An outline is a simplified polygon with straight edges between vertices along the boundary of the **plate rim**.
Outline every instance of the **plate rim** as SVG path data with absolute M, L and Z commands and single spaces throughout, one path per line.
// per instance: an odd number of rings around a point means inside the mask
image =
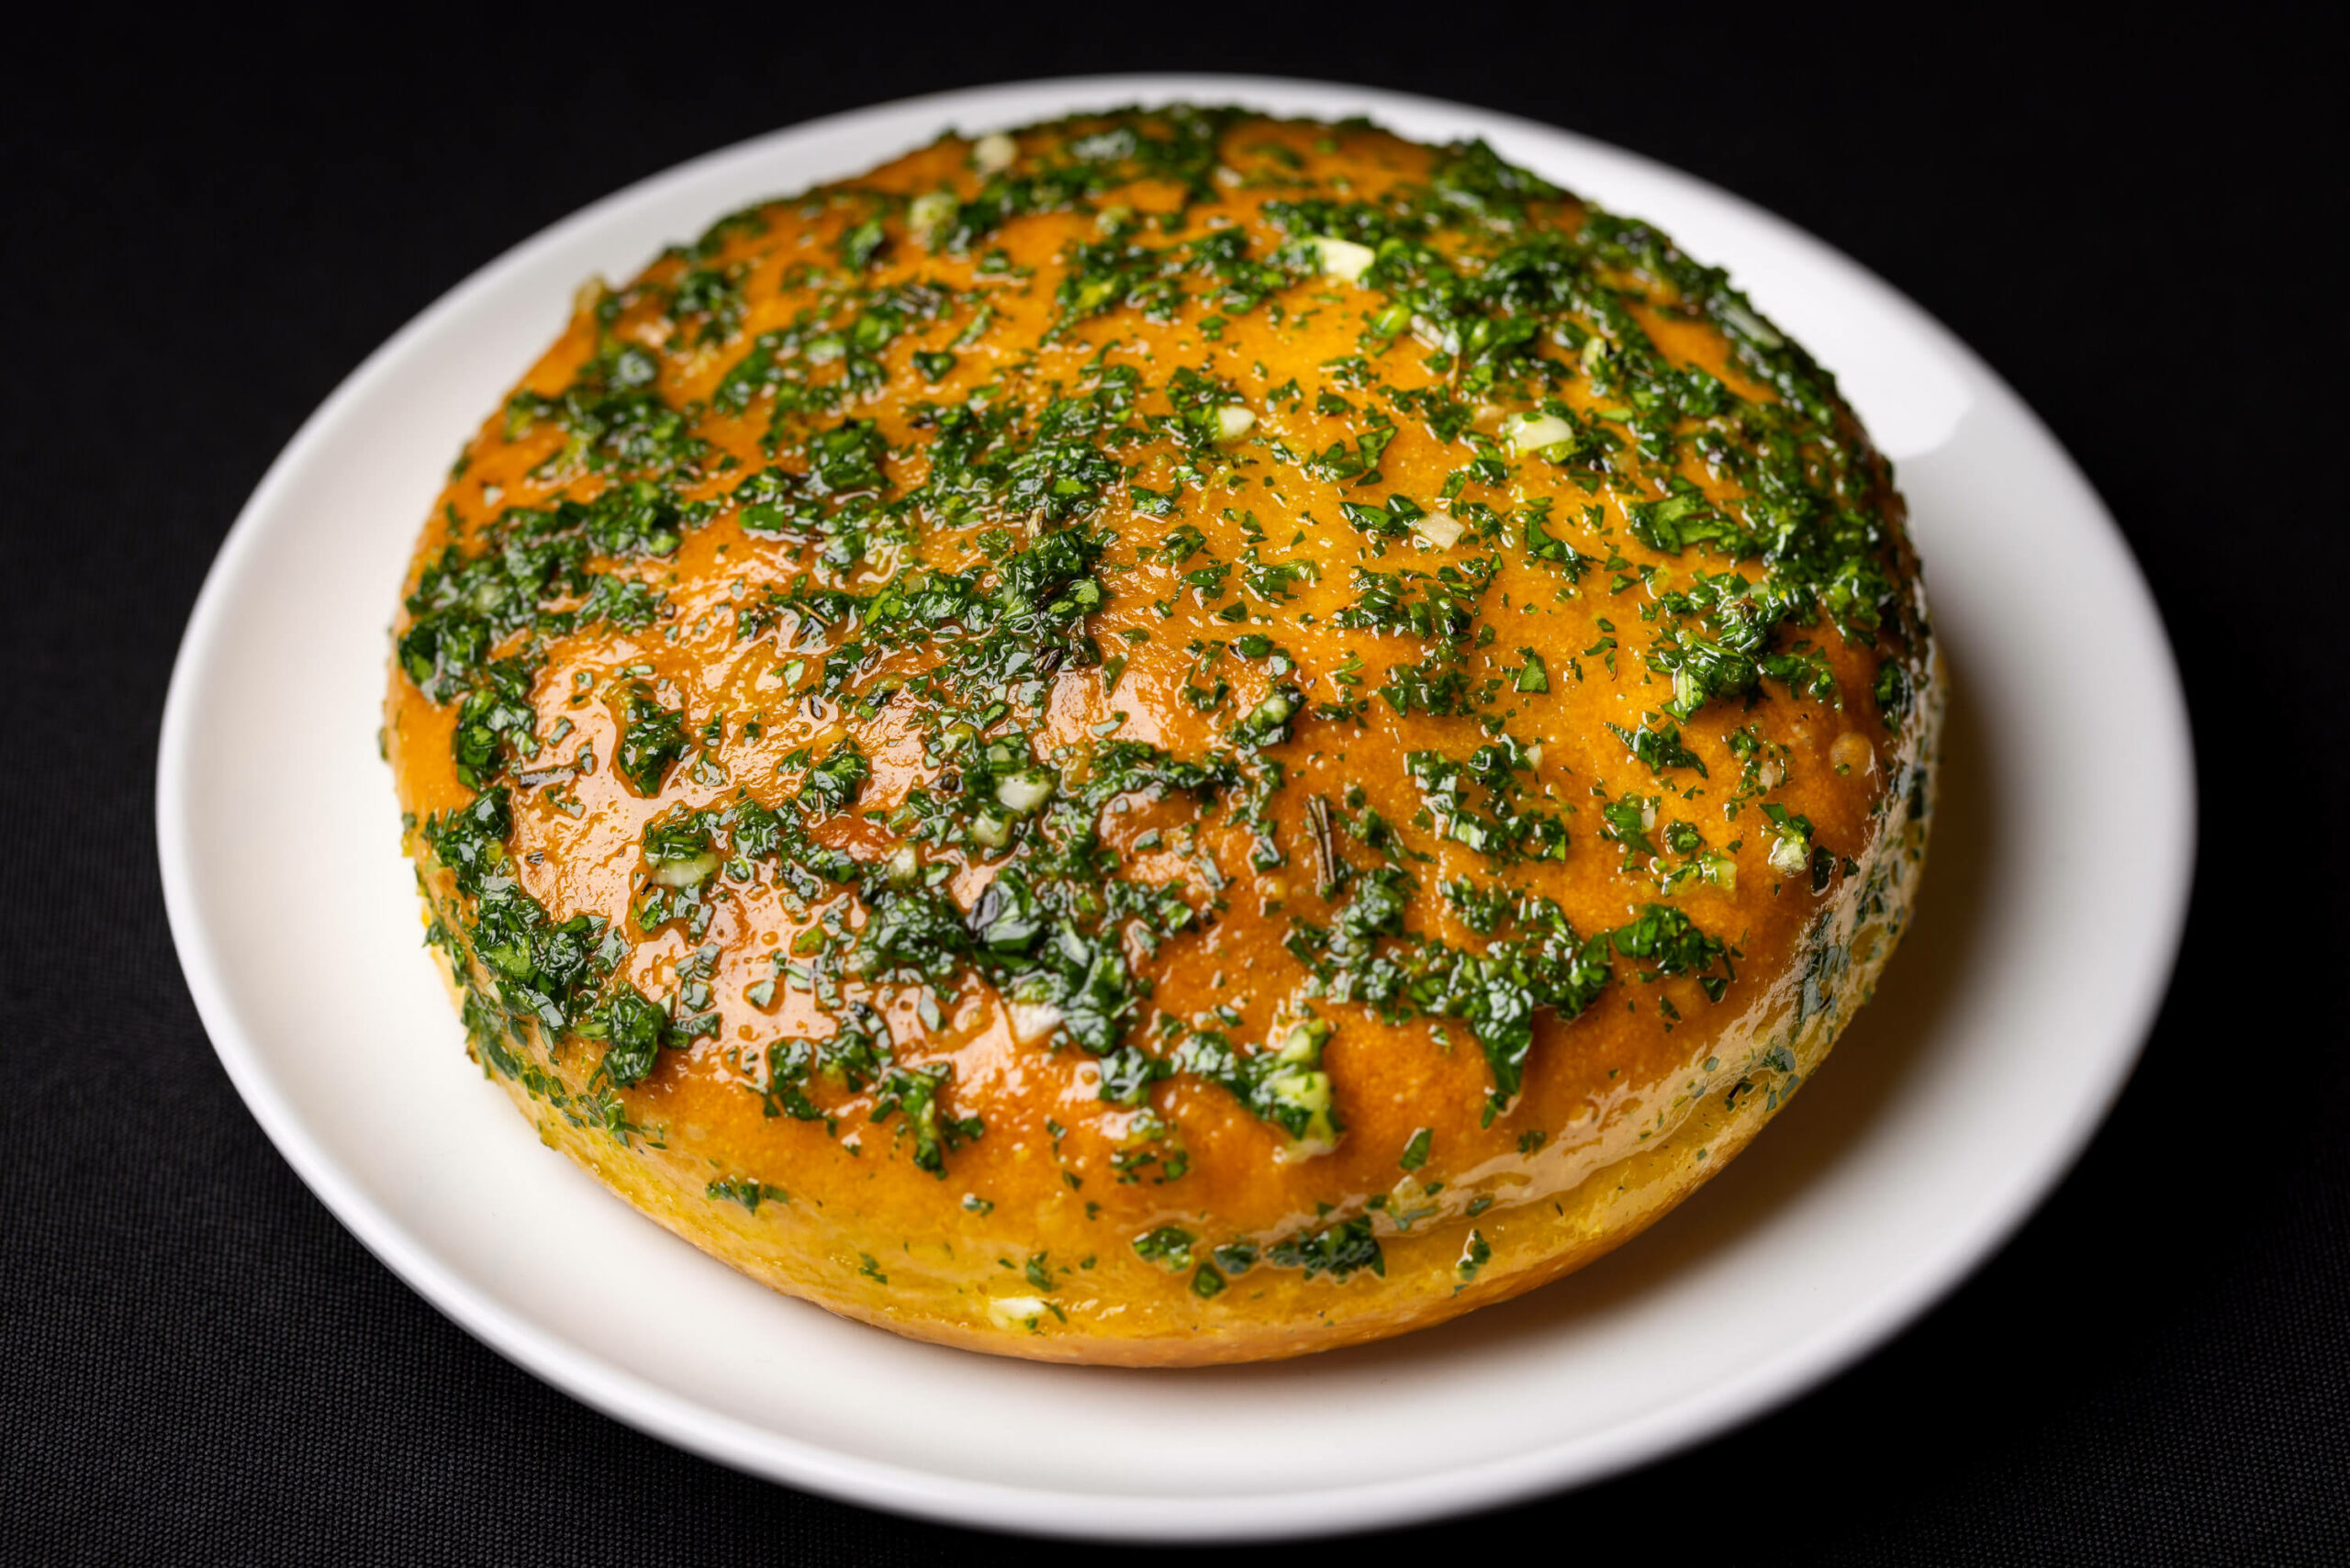
M 2189 715 L 2175 652 L 2143 570 L 2100 495 L 2047 426 L 2000 375 L 1923 308 L 1841 251 L 1752 202 L 1675 167 L 1565 128 L 1436 96 L 1300 77 L 1209 73 L 1117 73 L 995 83 L 890 100 L 781 127 L 688 159 L 625 185 L 520 241 L 440 295 L 345 375 L 274 458 L 228 532 L 202 582 L 175 655 L 157 744 L 155 822 L 166 919 L 198 1016 L 233 1086 L 274 1145 L 328 1210 L 411 1290 L 498 1354 L 609 1417 L 730 1468 L 889 1511 L 976 1528 L 1092 1540 L 1216 1541 L 1348 1534 L 1481 1509 L 1599 1481 L 1751 1423 L 1870 1355 L 1970 1278 L 2036 1213 L 2080 1158 L 2132 1074 L 2177 969 L 2198 851 L 2197 795 Z M 262 1060 L 231 1003 L 218 940 L 197 914 L 191 849 L 194 707 L 234 588 L 263 540 L 263 519 L 345 414 L 477 295 L 651 193 L 791 140 L 814 141 L 869 120 L 928 111 L 942 127 L 960 117 L 983 124 L 997 107 L 1051 93 L 1071 108 L 1141 100 L 1273 100 L 1345 94 L 1375 117 L 1398 109 L 1452 115 L 1479 131 L 1561 140 L 1688 185 L 1874 291 L 1942 353 L 1999 395 L 2075 483 L 2125 566 L 2113 588 L 2163 655 L 2146 679 L 2165 695 L 2180 815 L 2167 852 L 2166 900 L 2116 1036 L 2128 1042 L 2012 1187 L 2009 1201 L 1977 1211 L 1973 1226 L 1862 1303 L 1822 1316 L 1825 1327 L 1728 1384 L 1642 1413 L 1596 1437 L 1586 1435 L 1404 1480 L 1225 1497 L 1212 1509 L 1194 1497 L 1048 1489 L 957 1476 L 844 1451 L 740 1421 L 613 1364 L 483 1294 L 377 1203 L 312 1131 Z

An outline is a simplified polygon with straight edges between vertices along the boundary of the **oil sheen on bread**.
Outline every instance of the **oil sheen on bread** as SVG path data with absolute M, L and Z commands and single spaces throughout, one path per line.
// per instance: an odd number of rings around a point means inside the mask
M 1167 1366 L 1290 1356 L 1427 1326 L 1537 1286 L 1618 1246 L 1722 1168 L 1818 1067 L 1903 932 L 1923 858 L 1943 687 L 1900 497 L 1833 380 L 1729 285 L 1651 227 L 1595 208 L 1475 144 L 1423 147 L 1377 130 L 1179 106 L 939 140 L 867 174 L 730 215 L 623 286 L 585 288 L 563 333 L 466 446 L 423 531 L 395 628 L 385 734 L 428 921 L 476 1060 L 552 1143 L 662 1225 L 779 1290 L 908 1336 L 1019 1357 Z

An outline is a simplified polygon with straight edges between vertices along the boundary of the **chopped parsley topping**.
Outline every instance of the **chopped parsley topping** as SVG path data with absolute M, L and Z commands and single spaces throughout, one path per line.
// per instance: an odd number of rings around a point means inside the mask
M 1648 226 L 1587 207 L 1472 141 L 1384 185 L 1316 178 L 1302 151 L 1236 109 L 1095 116 L 984 141 L 948 187 L 905 194 L 852 182 L 733 216 L 584 309 L 588 346 L 563 390 L 517 392 L 484 442 L 523 454 L 539 505 L 449 507 L 406 602 L 395 661 L 416 694 L 449 713 L 450 767 L 467 801 L 416 824 L 438 944 L 453 960 L 476 1053 L 579 1125 L 652 1143 L 636 1095 L 687 1052 L 722 1061 L 768 1116 L 821 1126 L 940 1178 L 986 1127 L 958 1102 L 955 1062 L 893 1036 L 888 1009 L 909 1000 L 932 1036 L 969 987 L 991 991 L 1021 1049 L 1069 1054 L 1130 1132 L 1111 1160 L 1120 1185 L 1181 1182 L 1190 1159 L 1153 1091 L 1172 1078 L 1211 1085 L 1267 1129 L 1282 1161 L 1314 1161 L 1345 1141 L 1348 1027 L 1413 1023 L 1477 1047 L 1490 1125 L 1519 1102 L 1540 1030 L 1619 1001 L 1666 1019 L 1728 994 L 1740 949 L 1675 900 L 1735 892 L 1741 852 L 1795 896 L 1856 872 L 1782 799 L 1791 750 L 1775 721 L 1797 708 L 1908 722 L 1929 672 L 1889 481 L 1819 369 L 1726 283 Z M 516 848 L 518 802 L 576 813 L 578 780 L 606 771 L 643 805 L 624 911 L 555 913 L 529 894 Z M 1372 1215 L 1220 1247 L 1174 1223 L 1130 1237 L 1134 1255 L 1210 1301 L 1259 1264 L 1338 1281 L 1385 1266 Z M 1281 988 L 1238 980 L 1209 1011 L 1178 1014 L 1158 986 L 1248 897 L 1283 935 Z M 675 645 L 744 660 L 771 707 L 745 714 L 661 674 Z M 1316 318 L 1344 320 L 1345 351 L 1323 364 L 1247 365 L 1237 336 Z M 1295 778 L 1374 732 L 1405 735 L 1389 796 Z M 1612 880 L 1623 896 L 1590 931 L 1529 886 L 1561 864 Z M 1625 698 L 1607 736 L 1544 737 L 1563 698 L 1591 687 Z M 1179 722 L 1165 745 L 1119 736 L 1128 703 L 1163 698 Z M 1082 218 L 1048 262 L 1015 243 L 1024 218 Z M 791 927 L 748 954 L 737 912 L 772 900 Z M 1393 1156 L 1404 1173 L 1460 1155 L 1422 1126 Z M 1695 325 L 1727 348 L 1716 374 L 1665 347 Z M 729 1175 L 707 1191 L 754 1214 L 782 1191 Z M 569 662 L 584 638 L 648 653 L 592 673 Z M 1010 343 L 1001 322 L 1024 298 L 1044 314 L 1042 342 Z M 712 553 L 733 583 L 717 611 L 690 609 Z M 812 739 L 778 762 L 759 737 L 804 718 Z M 1456 1268 L 1464 1287 L 1491 1258 L 1474 1231 Z M 1169 329 L 1147 353 L 1120 343 L 1142 324 Z M 572 738 L 599 701 L 610 738 Z M 821 1024 L 777 1022 L 797 993 Z M 1071 742 L 1074 712 L 1110 716 Z

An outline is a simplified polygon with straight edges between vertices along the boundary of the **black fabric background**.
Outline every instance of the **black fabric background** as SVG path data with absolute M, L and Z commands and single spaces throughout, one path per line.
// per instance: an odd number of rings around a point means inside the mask
M 1095 6 L 1076 12 L 655 8 L 605 20 L 577 11 L 145 28 L 95 14 L 6 39 L 0 105 L 0 512 L 9 568 L 0 599 L 0 1555 L 13 1562 L 904 1563 L 1072 1551 L 895 1520 L 729 1473 L 596 1416 L 476 1344 L 380 1267 L 295 1180 L 231 1092 L 192 1012 L 160 911 L 151 797 L 158 716 L 181 625 L 223 531 L 296 426 L 365 353 L 474 267 L 581 204 L 692 154 L 809 117 L 956 84 L 1109 69 L 1244 69 L 1400 86 L 1551 120 L 1686 167 L 1785 215 L 1874 267 L 1976 346 L 2068 442 L 2121 521 L 2168 616 L 2194 705 L 2204 794 L 2198 894 L 2179 977 L 2136 1081 L 2074 1176 L 1982 1274 L 1884 1351 L 1774 1417 L 1624 1480 L 1399 1539 L 1415 1552 L 1532 1540 L 1546 1556 L 1641 1552 L 1730 1563 L 2350 1562 L 2350 1079 L 2343 1056 L 2342 350 L 2341 101 L 2311 23 L 2230 7 L 2167 30 L 2145 8 L 2095 33 L 1950 6 L 1901 38 L 1757 6 L 1731 12 L 1322 8 L 1296 22 L 1262 8 Z

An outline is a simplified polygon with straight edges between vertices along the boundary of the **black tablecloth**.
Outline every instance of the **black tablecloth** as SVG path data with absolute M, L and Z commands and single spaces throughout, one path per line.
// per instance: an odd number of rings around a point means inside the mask
M 1403 11 L 1096 6 L 1058 17 L 1006 8 L 565 12 L 140 31 L 120 12 L 9 39 L 1 114 L 6 579 L 0 597 L 0 1556 L 13 1562 L 905 1562 L 1070 1551 L 912 1524 L 731 1474 L 593 1414 L 476 1344 L 377 1264 L 297 1182 L 229 1089 L 193 1013 L 162 918 L 151 817 L 156 723 L 179 630 L 222 532 L 297 424 L 365 353 L 469 270 L 578 205 L 691 154 L 804 118 L 950 85 L 1102 69 L 1240 69 L 1357 80 L 1480 103 L 1564 125 L 1679 164 L 1776 210 L 1875 268 L 1981 350 L 2066 441 L 2121 520 L 2170 622 L 2194 704 L 2203 784 L 2201 869 L 2182 969 L 2138 1076 L 2076 1173 L 1983 1273 L 1887 1349 L 1781 1414 L 1624 1480 L 1408 1537 L 1416 1551 L 1530 1541 L 1545 1559 L 1635 1551 L 1727 1562 L 2350 1562 L 2350 1095 L 2336 997 L 2343 963 L 2343 259 L 2322 231 L 2340 212 L 2342 125 L 2319 42 L 2234 7 L 2166 33 L 2143 10 L 2095 38 L 1949 7 L 1939 35 L 1894 42 L 1773 7 Z

